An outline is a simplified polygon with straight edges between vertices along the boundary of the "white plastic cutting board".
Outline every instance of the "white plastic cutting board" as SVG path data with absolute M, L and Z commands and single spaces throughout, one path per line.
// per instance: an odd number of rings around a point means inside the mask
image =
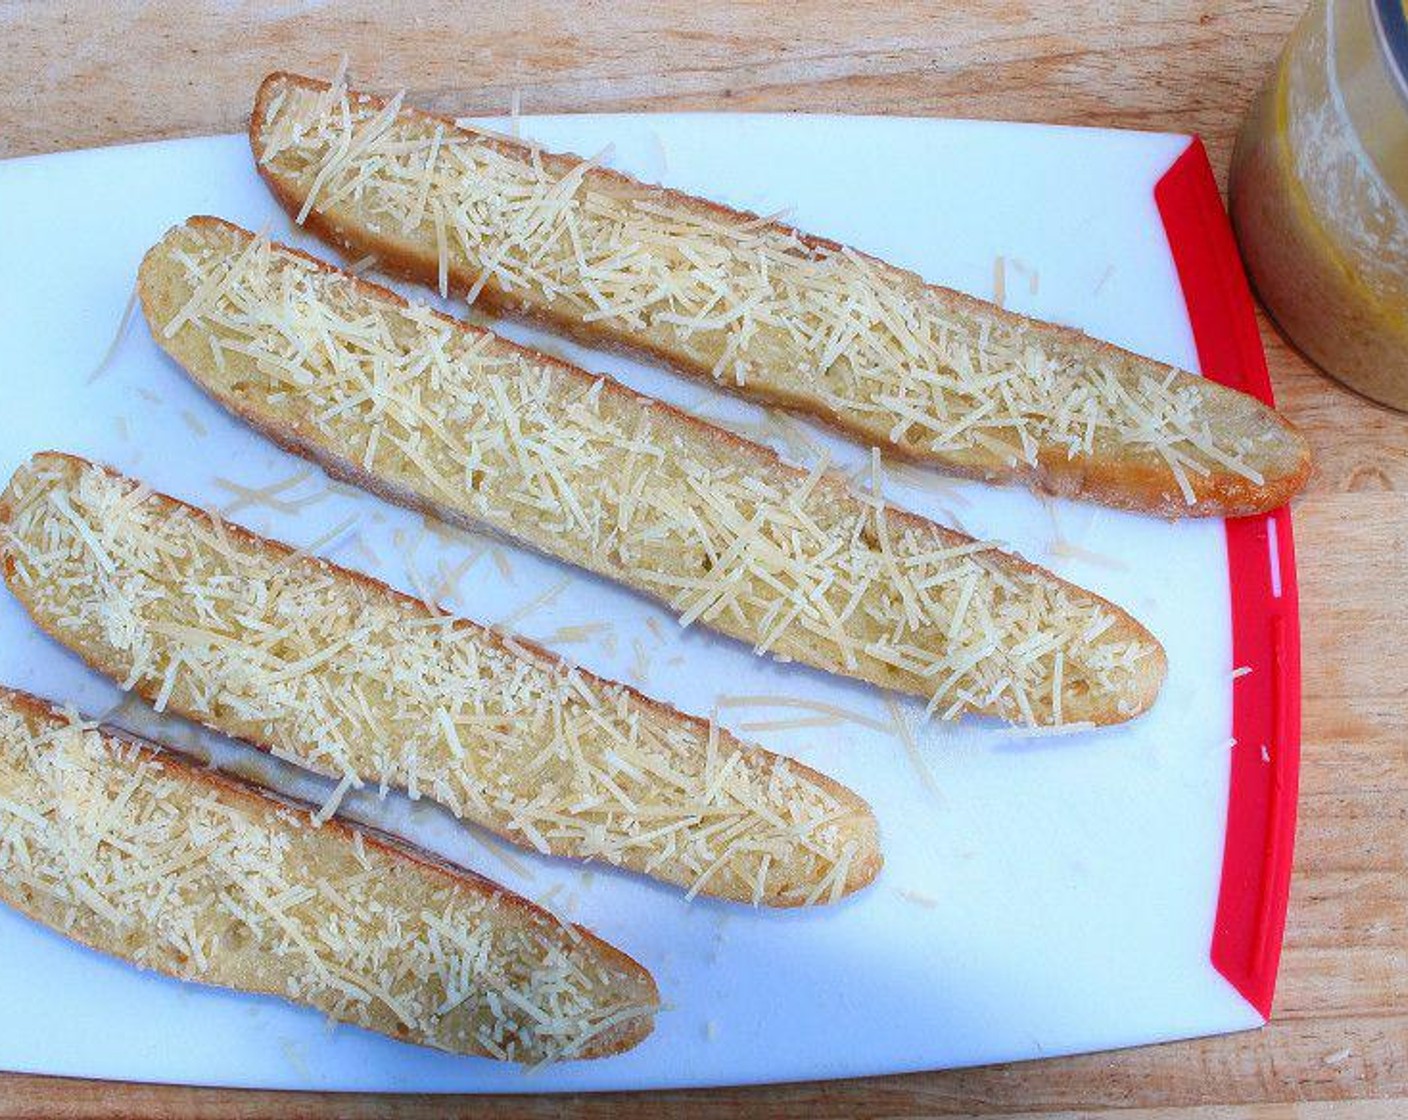
M 908 471 L 887 480 L 889 499 L 1011 547 L 1131 609 L 1167 646 L 1171 672 L 1156 709 L 1131 725 L 1067 738 L 1030 740 L 987 723 L 916 727 L 917 761 L 895 733 L 856 723 L 786 729 L 754 727 L 815 714 L 799 708 L 730 705 L 720 697 L 770 694 L 843 706 L 878 724 L 916 723 L 921 706 L 798 667 L 762 662 L 740 645 L 676 626 L 667 612 L 608 584 L 506 544 L 485 548 L 446 605 L 477 620 L 498 621 L 557 588 L 512 625 L 540 641 L 578 623 L 611 623 L 560 652 L 692 712 L 718 711 L 727 726 L 851 784 L 877 811 L 888 863 L 875 885 L 838 906 L 782 914 L 695 900 L 635 877 L 492 849 L 424 804 L 363 799 L 358 809 L 596 930 L 654 971 L 667 1005 L 652 1037 L 628 1056 L 532 1072 L 402 1045 L 276 1001 L 180 984 L 96 955 L 0 907 L 0 1068 L 108 1078 L 298 1088 L 532 1091 L 698 1085 L 871 1074 L 1063 1054 L 1257 1026 L 1262 1020 L 1208 963 L 1227 798 L 1231 667 L 1226 549 L 1220 522 L 1171 524 Z M 613 166 L 763 213 L 789 209 L 792 221 L 987 298 L 1003 271 L 1007 304 L 1196 370 L 1193 342 L 1151 187 L 1186 145 L 1186 137 L 932 120 L 682 115 L 534 118 L 521 124 L 547 146 L 593 155 L 611 143 Z M 107 461 L 185 499 L 226 507 L 237 495 L 217 478 L 253 488 L 289 478 L 303 466 L 213 406 L 153 345 L 139 314 L 93 381 L 123 313 L 140 256 L 169 225 L 209 212 L 302 244 L 254 174 L 244 139 L 236 135 L 0 162 L 0 473 L 42 448 L 67 449 Z M 280 495 L 295 511 L 246 506 L 230 516 L 302 546 L 346 525 L 319 552 L 412 591 L 411 564 L 429 585 L 485 543 L 457 534 L 425 534 L 422 519 L 312 473 Z M 100 713 L 116 700 L 114 689 L 38 634 L 14 600 L 0 592 L 0 681 Z M 759 410 L 650 368 L 554 342 L 557 352 L 726 424 L 758 425 Z M 845 469 L 864 462 L 864 451 L 811 431 Z

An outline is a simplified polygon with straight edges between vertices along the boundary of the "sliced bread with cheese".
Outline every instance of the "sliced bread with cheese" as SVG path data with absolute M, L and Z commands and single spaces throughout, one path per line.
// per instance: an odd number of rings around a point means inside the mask
M 335 820 L 317 825 L 310 810 L 267 795 L 178 755 L 11 689 L 0 688 L 0 900 L 69 938 L 138 966 L 187 981 L 274 996 L 317 1009 L 324 1015 L 422 1046 L 530 1064 L 614 1054 L 632 1048 L 650 1033 L 660 999 L 647 970 L 582 927 L 568 925 L 495 883 Z
M 740 741 L 712 722 L 680 713 L 620 684 L 594 676 L 521 639 L 448 615 L 365 576 L 266 539 L 85 460 L 52 452 L 36 455 L 16 472 L 0 499 L 0 557 L 5 581 L 39 626 L 115 681 L 152 703 L 353 786 L 392 787 L 434 799 L 462 818 L 536 852 L 606 862 L 699 893 L 756 904 L 791 906 L 834 901 L 872 881 L 882 863 L 874 815 L 855 793 L 803 765 Z
M 485 133 L 348 87 L 275 72 L 258 89 L 249 136 L 259 171 L 286 210 L 309 229 L 358 259 L 370 254 L 381 268 L 601 346 L 629 351 L 761 401 L 813 414 L 861 441 L 949 471 L 1168 516 L 1238 516 L 1275 508 L 1301 489 L 1311 468 L 1307 442 L 1288 421 L 1250 396 L 1063 327 L 1015 314 L 824 238 L 686 194 L 643 183 L 576 157 L 546 152 L 525 141 Z
M 284 446 L 319 462 L 332 474 L 466 528 L 486 527 L 666 602 L 686 624 L 698 621 L 772 655 L 921 697 L 942 717 L 985 712 L 1022 725 L 1113 724 L 1140 714 L 1154 701 L 1166 670 L 1163 649 L 1148 631 L 1117 606 L 1009 553 L 862 494 L 834 471 L 788 467 L 773 452 L 599 376 L 514 344 L 216 219 L 195 218 L 171 231 L 143 260 L 139 281 L 140 298 L 154 338 L 218 401 Z

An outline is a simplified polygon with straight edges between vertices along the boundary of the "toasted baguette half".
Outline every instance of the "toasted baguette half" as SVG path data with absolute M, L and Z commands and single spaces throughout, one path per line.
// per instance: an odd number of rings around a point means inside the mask
M 84 720 L 25 693 L 0 687 L 0 901 L 92 948 L 178 979 L 280 997 L 315 1008 L 333 1018 L 427 1047 L 526 1063 L 605 1056 L 630 1049 L 650 1033 L 659 1000 L 654 980 L 639 963 L 582 928 L 568 925 L 497 884 L 335 820 L 316 826 L 308 809 L 269 796 L 149 743 Z
M 788 906 L 834 901 L 872 881 L 882 863 L 874 815 L 855 793 L 801 764 L 741 742 L 714 724 L 656 703 L 631 688 L 580 671 L 533 644 L 437 611 L 372 579 L 272 542 L 79 458 L 44 452 L 17 471 L 0 501 L 0 553 L 7 583 L 40 626 L 96 667 L 148 701 L 347 783 L 389 786 L 432 797 L 462 818 L 538 852 L 607 862 L 700 893 L 757 904 Z
M 371 253 L 379 267 L 601 346 L 632 352 L 762 401 L 813 414 L 859 440 L 949 471 L 1168 516 L 1251 514 L 1281 505 L 1304 484 L 1310 469 L 1309 445 L 1290 423 L 1250 396 L 1065 328 L 1014 314 L 823 238 L 506 138 L 478 132 L 380 98 L 288 73 L 274 73 L 261 84 L 249 126 L 257 167 L 283 206 L 309 229 L 358 258 Z
M 922 697 L 945 718 L 977 710 L 1029 725 L 1118 722 L 1144 711 L 1159 691 L 1166 664 L 1159 642 L 1118 607 L 1008 553 L 857 493 L 836 473 L 789 468 L 773 453 L 622 386 L 405 301 L 388 291 L 215 219 L 197 218 L 171 231 L 142 261 L 138 291 L 155 339 L 215 398 L 281 444 L 322 464 L 333 474 L 462 526 L 489 528 L 667 602 L 687 624 L 696 620 L 775 655 Z

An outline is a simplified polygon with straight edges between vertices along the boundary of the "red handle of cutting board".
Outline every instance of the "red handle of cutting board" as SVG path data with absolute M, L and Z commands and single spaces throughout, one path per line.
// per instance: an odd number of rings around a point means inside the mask
M 1265 1017 L 1269 1019 L 1286 919 L 1294 839 L 1299 767 L 1300 709 L 1300 660 L 1297 582 L 1289 507 L 1270 514 L 1226 521 L 1234 663 L 1253 671 L 1233 681 L 1233 736 L 1229 798 L 1222 873 L 1210 955 L 1214 967 Z M 1249 288 L 1204 146 L 1196 137 L 1155 187 L 1155 196 L 1183 292 L 1203 375 L 1274 404 L 1272 389 Z

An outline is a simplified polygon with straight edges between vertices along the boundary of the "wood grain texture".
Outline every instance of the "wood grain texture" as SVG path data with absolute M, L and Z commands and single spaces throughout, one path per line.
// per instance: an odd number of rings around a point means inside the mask
M 407 88 L 411 103 L 449 114 L 502 113 L 518 89 L 526 112 L 695 109 L 783 110 L 981 117 L 1203 132 L 1216 158 L 1226 154 L 1236 118 L 1294 22 L 1298 0 L 1154 0 L 1122 6 L 1115 19 L 1105 0 L 970 0 L 962 5 L 913 2 L 700 3 L 696 1 L 559 3 L 555 0 L 490 0 L 467 7 L 388 0 L 320 4 L 136 3 L 127 0 L 91 5 L 19 0 L 0 6 L 9 92 L 28 108 L 5 119 L 0 156 L 239 129 L 259 79 L 275 66 L 324 74 L 345 51 L 355 79 L 369 88 Z
M 239 129 L 259 77 L 276 66 L 327 73 L 346 50 L 355 79 L 374 87 L 408 87 L 413 102 L 452 113 L 503 112 L 518 88 L 526 111 L 689 109 L 790 110 L 987 117 L 1201 132 L 1222 174 L 1239 120 L 1300 10 L 1302 0 L 1155 0 L 1116 6 L 1093 0 L 972 0 L 960 6 L 909 2 L 706 4 L 694 0 L 563 5 L 542 0 L 425 6 L 403 0 L 278 7 L 239 3 L 78 5 L 25 0 L 0 5 L 5 62 L 0 80 L 0 156 Z M 115 1085 L 0 1075 L 0 1116 L 443 1117 L 687 1117 L 750 1113 L 805 1120 L 836 1116 L 1004 1116 L 1056 1120 L 1109 1116 L 1133 1120 L 1381 1120 L 1408 1116 L 1408 679 L 1403 652 L 1408 630 L 1408 418 L 1367 403 L 1316 374 L 1267 326 L 1264 336 L 1281 407 L 1306 430 L 1317 456 L 1316 474 L 1296 510 L 1304 637 L 1304 755 L 1297 859 L 1281 980 L 1271 1025 L 1261 1032 L 1114 1053 L 966 1071 L 722 1092 L 526 1099 L 357 1098 Z

